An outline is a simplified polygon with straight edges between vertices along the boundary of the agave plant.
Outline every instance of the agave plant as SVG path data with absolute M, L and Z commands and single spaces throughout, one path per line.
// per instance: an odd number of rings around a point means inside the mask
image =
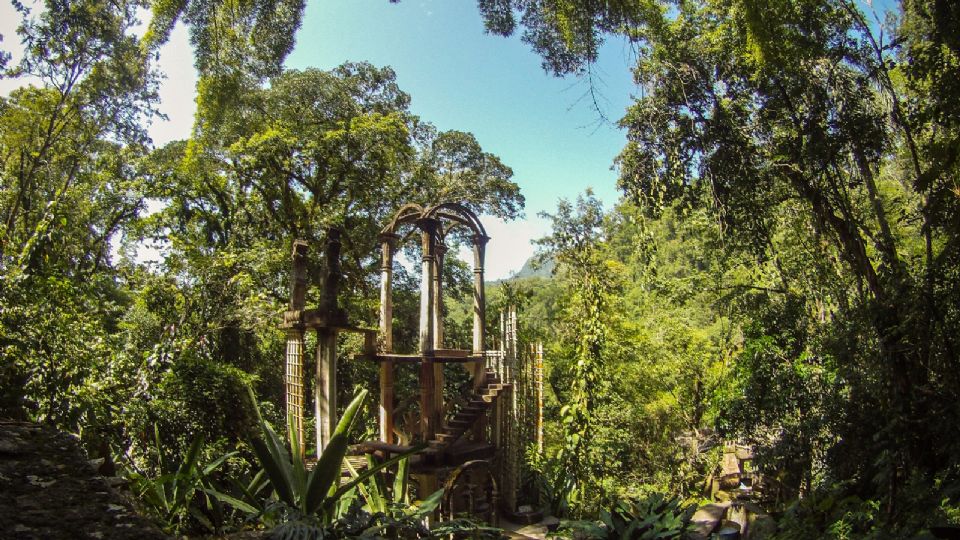
M 191 516 L 211 533 L 218 529 L 216 516 L 223 517 L 220 502 L 229 497 L 218 493 L 212 489 L 208 477 L 236 452 L 227 453 L 205 465 L 200 464 L 201 451 L 204 445 L 202 436 L 196 436 L 178 464 L 163 448 L 158 427 L 154 424 L 154 440 L 158 459 L 159 475 L 153 476 L 134 470 L 127 464 L 125 474 L 131 485 L 131 489 L 148 511 L 153 514 L 167 531 L 178 531 L 184 527 L 187 516 Z
M 600 510 L 600 523 L 584 521 L 564 522 L 563 531 L 575 533 L 575 537 L 584 537 L 598 539 L 639 540 L 679 539 L 687 529 L 696 506 L 684 505 L 680 498 L 667 498 L 657 492 L 645 498 L 631 501 L 622 500 L 616 502 L 610 510 Z
M 312 530 L 319 526 L 329 525 L 338 514 L 339 503 L 359 485 L 380 471 L 401 461 L 421 449 L 416 448 L 367 469 L 343 485 L 339 485 L 341 469 L 348 447 L 349 435 L 368 393 L 365 389 L 359 393 L 348 406 L 334 431 L 330 441 L 321 453 L 313 470 L 308 472 L 301 450 L 301 442 L 289 422 L 288 429 L 290 444 L 289 450 L 280 438 L 261 417 L 259 410 L 255 407 L 260 434 L 252 440 L 252 445 L 259 462 L 284 516 L 281 520 L 287 522 L 283 529 L 291 532 L 298 531 L 293 536 L 310 536 L 299 529 Z M 248 510 L 259 510 L 247 504 Z M 262 506 L 259 511 L 269 510 Z M 255 402 L 251 389 L 251 400 Z
M 365 503 L 363 509 L 371 513 L 386 513 L 393 506 L 410 504 L 408 482 L 409 459 L 403 458 L 397 464 L 397 468 L 391 488 L 387 487 L 385 475 L 381 474 L 373 476 L 365 483 L 358 484 L 357 488 Z M 345 464 L 354 480 L 360 476 L 357 471 L 348 460 Z M 378 466 L 378 462 L 374 456 L 368 454 L 368 470 Z M 439 490 L 436 498 L 433 494 L 424 501 L 436 499 L 439 501 L 442 495 L 442 490 Z
M 444 491 L 440 489 L 420 501 L 414 503 L 410 502 L 408 478 L 409 458 L 403 458 L 398 463 L 391 489 L 387 487 L 385 475 L 380 474 L 370 477 L 366 483 L 357 484 L 357 490 L 365 503 L 361 509 L 373 517 L 366 533 L 379 532 L 391 537 L 404 538 L 410 537 L 417 538 L 430 536 L 425 524 L 426 518 L 432 514 L 440 505 Z M 379 465 L 373 455 L 368 455 L 368 470 L 375 468 Z M 349 462 L 345 463 L 352 477 L 356 480 L 360 475 Z M 423 445 L 413 451 L 424 447 Z

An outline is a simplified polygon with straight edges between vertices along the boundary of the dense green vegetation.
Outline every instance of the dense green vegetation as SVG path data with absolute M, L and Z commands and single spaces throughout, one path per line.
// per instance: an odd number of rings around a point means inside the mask
M 549 69 L 559 73 L 586 71 L 605 35 L 615 32 L 635 42 L 639 50 L 635 79 L 645 90 L 621 121 L 630 141 L 618 159 L 625 202 L 600 223 L 590 199 L 557 216 L 549 251 L 563 254 L 569 241 L 556 242 L 558 231 L 588 239 L 594 234 L 609 272 L 624 284 L 606 301 L 589 304 L 608 313 L 603 332 L 574 326 L 567 341 L 574 374 L 585 370 L 579 363 L 604 361 L 609 381 L 623 382 L 628 369 L 611 369 L 609 363 L 634 355 L 650 367 L 628 383 L 636 390 L 656 381 L 651 393 L 634 401 L 668 413 L 642 416 L 648 425 L 660 419 L 675 423 L 666 433 L 712 426 L 756 444 L 761 468 L 778 475 L 787 500 L 805 496 L 792 512 L 785 535 L 819 536 L 839 527 L 841 501 L 864 501 L 852 514 L 867 514 L 848 532 L 909 535 L 926 523 L 954 519 L 958 479 L 956 379 L 957 353 L 957 184 L 958 120 L 956 76 L 960 14 L 954 2 L 906 1 L 886 21 L 869 21 L 854 2 L 801 0 L 769 4 L 746 1 L 660 2 L 482 2 L 491 31 L 510 34 L 518 23 Z M 664 463 L 662 454 L 650 454 L 650 436 L 634 438 L 641 457 L 627 468 L 635 472 Z M 574 262 L 565 265 L 576 290 L 583 294 L 596 287 Z M 583 355 L 581 343 L 604 335 L 607 353 Z M 628 392 L 599 392 L 614 400 Z
M 599 536 L 655 515 L 666 534 L 675 535 L 685 506 L 656 493 L 696 500 L 718 456 L 691 450 L 690 441 L 734 439 L 753 445 L 758 467 L 775 485 L 780 538 L 913 537 L 936 525 L 960 525 L 960 411 L 957 398 L 960 307 L 960 7 L 946 0 L 904 0 L 882 21 L 873 21 L 849 0 L 543 1 L 479 0 L 489 31 L 506 35 L 518 29 L 554 74 L 587 73 L 605 36 L 620 35 L 637 46 L 636 80 L 643 90 L 621 121 L 630 140 L 618 159 L 623 200 L 606 211 L 591 194 L 559 204 L 540 252 L 555 272 L 499 284 L 488 313 L 509 302 L 521 305 L 523 340 L 547 345 L 547 451 L 529 456 L 542 505 Z M 403 202 L 460 201 L 479 213 L 514 219 L 525 203 L 510 169 L 467 132 L 441 131 L 413 114 L 392 70 L 356 62 L 329 71 L 282 69 L 304 2 L 49 1 L 34 15 L 21 6 L 26 57 L 16 66 L 0 54 L 7 76 L 32 75 L 37 79 L 0 100 L 0 416 L 32 419 L 78 433 L 91 455 L 118 461 L 157 518 L 176 532 L 223 531 L 259 524 L 351 530 L 404 531 L 411 538 L 449 533 L 422 529 L 425 507 L 412 505 L 399 483 L 390 502 L 358 487 L 336 511 L 323 489 L 311 493 L 302 465 L 267 424 L 281 427 L 283 335 L 276 323 L 288 300 L 288 252 L 295 237 L 318 243 L 332 226 L 344 230 L 344 304 L 357 324 L 376 323 L 378 228 Z M 179 18 L 189 25 L 200 77 L 197 117 L 191 139 L 153 148 L 144 128 L 157 113 L 157 51 Z M 418 278 L 400 267 L 395 280 L 397 349 L 414 347 Z M 469 344 L 467 269 L 451 261 L 448 342 Z M 377 380 L 371 366 L 342 363 L 342 404 Z M 149 265 L 135 256 L 139 245 L 160 241 L 163 260 Z M 140 6 L 152 9 L 145 37 L 132 33 Z M 373 414 L 358 413 L 352 431 L 373 433 Z M 309 268 L 315 283 L 324 269 Z

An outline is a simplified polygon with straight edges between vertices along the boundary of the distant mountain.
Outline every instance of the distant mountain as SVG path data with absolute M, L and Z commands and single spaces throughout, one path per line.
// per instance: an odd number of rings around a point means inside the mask
M 544 278 L 551 278 L 554 269 L 556 265 L 555 261 L 551 258 L 544 261 L 539 267 L 535 267 L 533 257 L 527 259 L 520 271 L 512 275 L 509 279 L 518 279 L 539 277 Z

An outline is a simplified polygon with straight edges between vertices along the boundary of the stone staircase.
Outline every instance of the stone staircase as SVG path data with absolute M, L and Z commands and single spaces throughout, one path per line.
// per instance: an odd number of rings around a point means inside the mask
M 470 431 L 481 418 L 485 417 L 487 412 L 493 405 L 502 391 L 510 387 L 510 383 L 504 383 L 494 371 L 487 369 L 484 384 L 478 393 L 471 396 L 468 401 L 450 420 L 445 423 L 432 440 L 428 441 L 428 447 L 425 451 L 426 455 L 441 456 L 448 449 Z

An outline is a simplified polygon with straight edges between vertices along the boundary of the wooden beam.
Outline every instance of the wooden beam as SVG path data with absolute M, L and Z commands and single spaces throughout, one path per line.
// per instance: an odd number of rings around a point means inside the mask
M 348 451 L 352 454 L 361 453 L 369 453 L 398 454 L 409 451 L 414 448 L 413 446 L 385 443 L 381 441 L 364 441 L 350 446 Z
M 469 354 L 467 355 L 454 355 L 432 354 L 427 355 L 415 354 L 405 354 L 393 353 L 389 354 L 379 353 L 371 354 L 362 353 L 355 354 L 353 358 L 359 360 L 369 360 L 378 362 L 389 361 L 399 364 L 418 364 L 425 359 L 429 359 L 436 363 L 452 363 L 473 364 L 484 359 L 482 356 Z

